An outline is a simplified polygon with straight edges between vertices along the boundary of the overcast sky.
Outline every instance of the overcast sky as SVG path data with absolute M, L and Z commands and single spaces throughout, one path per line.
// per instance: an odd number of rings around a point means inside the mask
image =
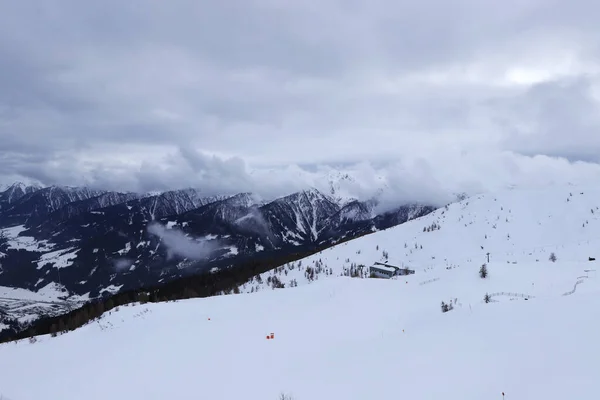
M 321 185 L 333 169 L 352 171 L 356 193 L 366 194 L 384 181 L 395 190 L 418 197 L 454 192 L 491 190 L 511 184 L 520 185 L 600 181 L 600 23 L 600 3 L 592 0 L 419 0 L 223 0 L 106 0 L 94 2 L 75 0 L 22 1 L 0 0 L 0 183 L 29 179 L 43 184 L 90 185 L 113 189 L 145 191 L 194 186 L 212 193 L 250 190 L 273 196 L 308 184 Z

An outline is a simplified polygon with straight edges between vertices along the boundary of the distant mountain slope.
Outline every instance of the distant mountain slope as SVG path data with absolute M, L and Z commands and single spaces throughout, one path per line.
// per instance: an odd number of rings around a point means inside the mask
M 14 194 L 23 189 L 19 188 L 12 191 L 12 195 L 6 193 L 11 191 L 10 187 L 2 196 L 8 199 L 0 214 L 0 226 L 24 224 L 33 225 L 41 222 L 50 214 L 71 203 L 92 198 L 100 195 L 106 193 L 105 191 L 94 190 L 87 188 L 59 187 L 53 186 L 36 190 L 32 188 L 25 188 L 26 193 L 15 199 Z
M 69 203 L 48 215 L 41 223 L 42 229 L 49 229 L 49 226 L 54 227 L 61 223 L 78 216 L 96 210 L 128 202 L 139 198 L 140 196 L 134 193 L 125 193 L 107 192 L 94 197 Z
M 17 186 L 0 193 L 7 207 L 0 211 L 0 285 L 36 291 L 57 283 L 67 294 L 93 298 L 140 287 L 154 285 L 190 275 L 249 262 L 259 253 L 264 260 L 286 258 L 291 254 L 307 254 L 336 243 L 398 224 L 432 211 L 434 207 L 415 204 L 401 205 L 396 209 L 379 215 L 374 211 L 378 200 L 342 202 L 315 189 L 309 189 L 273 200 L 265 201 L 250 193 L 221 196 L 205 196 L 200 190 L 188 189 L 150 194 L 120 193 L 78 188 L 54 187 L 38 189 Z
M 34 186 L 29 186 L 22 183 L 18 182 L 0 191 L 0 212 L 9 208 L 13 204 L 25 196 L 30 194 L 40 189 L 40 187 Z
M 260 208 L 262 213 L 272 232 L 278 232 L 278 240 L 281 242 L 290 242 L 296 244 L 300 244 L 308 242 L 314 242 L 318 240 L 319 235 L 327 221 L 331 216 L 339 211 L 339 207 L 334 201 L 315 189 L 312 189 L 293 194 L 276 200 Z
M 426 215 L 394 227 L 335 246 L 316 254 L 263 275 L 259 284 L 255 281 L 246 285 L 245 290 L 259 290 L 271 284 L 264 283 L 274 274 L 279 277 L 275 282 L 289 286 L 329 276 L 356 274 L 368 275 L 368 267 L 377 262 L 384 262 L 398 266 L 406 266 L 417 271 L 417 276 L 427 279 L 443 276 L 444 268 L 469 268 L 475 277 L 479 267 L 489 259 L 492 263 L 514 265 L 522 263 L 545 263 L 553 252 L 558 260 L 569 263 L 584 263 L 592 269 L 596 268 L 596 262 L 588 262 L 588 257 L 600 259 L 600 188 L 553 187 L 539 190 L 515 189 L 492 194 L 478 195 L 436 210 Z M 365 266 L 360 273 L 356 266 Z M 401 213 L 399 217 L 405 218 L 406 214 Z

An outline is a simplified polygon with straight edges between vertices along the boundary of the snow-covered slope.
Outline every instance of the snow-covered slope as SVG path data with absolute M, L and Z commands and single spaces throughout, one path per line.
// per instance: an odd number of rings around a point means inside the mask
M 81 306 L 85 301 L 90 300 L 85 296 L 71 296 L 67 301 L 65 298 L 68 294 L 64 288 L 57 284 L 51 283 L 35 292 L 24 289 L 5 287 L 0 286 L 0 331 L 11 326 L 26 325 L 41 316 L 52 316 L 64 314 Z M 2 318 L 7 315 L 9 318 Z
M 270 276 L 277 275 L 276 285 L 280 282 L 286 286 L 300 284 L 311 281 L 310 276 L 314 279 L 351 274 L 362 275 L 355 267 L 363 265 L 362 276 L 368 276 L 368 267 L 377 262 L 383 262 L 416 270 L 416 275 L 424 280 L 439 278 L 449 269 L 467 269 L 473 273 L 489 258 L 491 275 L 498 268 L 512 268 L 517 275 L 521 269 L 537 265 L 546 265 L 552 252 L 559 261 L 579 266 L 575 275 L 581 274 L 584 267 L 594 268 L 595 263 L 587 261 L 589 257 L 600 258 L 600 188 L 553 187 L 539 190 L 515 189 L 493 194 L 475 196 L 439 209 L 425 216 L 386 230 L 338 245 L 295 263 L 287 265 L 261 275 L 262 285 L 255 280 L 241 289 L 245 291 L 259 290 L 265 287 Z
M 465 400 L 502 399 L 502 391 L 510 400 L 594 400 L 600 397 L 600 346 L 596 345 L 600 332 L 600 323 L 593 316 L 600 305 L 600 287 L 597 278 L 587 278 L 571 296 L 561 295 L 575 284 L 570 279 L 582 266 L 559 260 L 555 264 L 497 265 L 487 280 L 478 279 L 476 272 L 460 268 L 445 270 L 441 280 L 422 285 L 423 273 L 396 280 L 335 278 L 296 288 L 156 304 L 122 307 L 76 331 L 53 338 L 44 335 L 34 344 L 26 340 L 0 345 L 0 392 L 14 400 L 62 399 L 73 400 L 203 398 L 214 400 L 246 399 L 250 400 L 279 399 L 282 392 L 297 400 L 378 400 L 404 398 L 415 400 Z M 526 301 L 506 301 L 483 303 L 483 293 L 495 290 L 526 290 L 534 283 L 537 297 Z M 451 301 L 455 309 L 444 314 L 440 310 L 440 301 Z M 92 371 L 101 371 L 102 379 L 89 379 Z M 275 339 L 265 339 L 273 332 Z

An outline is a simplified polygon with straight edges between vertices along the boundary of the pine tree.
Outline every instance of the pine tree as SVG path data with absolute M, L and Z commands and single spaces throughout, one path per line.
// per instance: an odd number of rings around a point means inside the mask
M 483 264 L 480 269 L 479 272 L 480 277 L 483 279 L 487 278 L 488 274 L 488 272 L 486 264 Z

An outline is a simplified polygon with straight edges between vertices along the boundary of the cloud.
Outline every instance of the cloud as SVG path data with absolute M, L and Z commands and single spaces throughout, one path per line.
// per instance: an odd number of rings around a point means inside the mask
M 511 103 L 501 102 L 497 105 L 497 109 L 506 109 L 503 122 L 509 133 L 504 140 L 504 146 L 529 155 L 543 154 L 564 157 L 568 159 L 600 162 L 600 119 L 598 99 L 600 94 L 598 84 L 593 79 L 586 76 L 540 83 L 533 86 Z
M 569 4 L 555 0 L 512 0 L 501 2 L 476 0 L 403 2 L 375 0 L 369 2 L 240 0 L 202 4 L 191 0 L 122 2 L 109 0 L 91 6 L 74 0 L 33 4 L 15 2 L 4 5 L 0 21 L 0 184 L 19 179 L 49 184 L 88 185 L 121 190 L 163 190 L 195 185 L 210 194 L 252 191 L 268 197 L 286 194 L 310 184 L 328 191 L 331 177 L 338 169 L 355 177 L 353 182 L 340 182 L 341 190 L 365 198 L 385 187 L 390 199 L 428 199 L 443 202 L 455 192 L 487 190 L 513 184 L 598 179 L 599 130 L 600 28 L 593 16 L 600 12 L 600 5 L 590 0 L 577 0 Z
M 148 225 L 147 229 L 150 234 L 157 236 L 161 239 L 163 244 L 167 247 L 169 258 L 176 256 L 198 261 L 206 259 L 214 251 L 219 247 L 217 241 L 211 240 L 195 240 L 188 237 L 182 232 L 174 229 L 169 229 L 157 222 L 153 222 Z
M 116 271 L 119 272 L 124 272 L 130 269 L 134 263 L 136 261 L 135 260 L 128 258 L 119 258 L 113 260 L 113 265 Z
M 266 238 L 274 245 L 280 245 L 280 240 L 274 235 L 270 225 L 262 213 L 257 207 L 252 207 L 249 211 L 247 215 L 236 221 L 236 225 L 242 230 L 251 233 L 257 234 Z

